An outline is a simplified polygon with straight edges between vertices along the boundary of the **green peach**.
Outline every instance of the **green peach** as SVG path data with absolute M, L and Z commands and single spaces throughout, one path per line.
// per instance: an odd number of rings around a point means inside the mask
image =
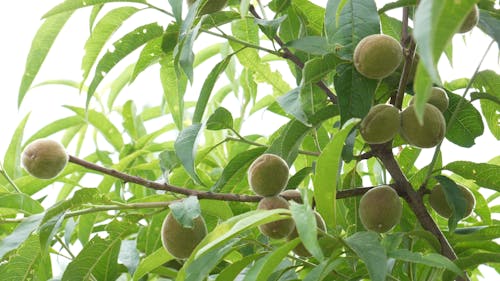
M 381 233 L 387 232 L 400 222 L 402 211 L 402 204 L 396 191 L 390 186 L 385 185 L 378 187 L 372 188 L 361 197 L 359 205 L 359 216 L 363 225 L 366 229 Z
M 374 34 L 363 38 L 357 45 L 354 51 L 353 58 L 354 65 L 358 72 L 368 78 L 375 79 L 381 79 L 386 77 L 393 73 L 398 68 L 402 61 L 403 57 L 403 50 L 401 44 L 395 39 L 387 35 L 379 34 Z
M 161 233 L 162 243 L 165 248 L 170 254 L 179 259 L 184 259 L 189 257 L 195 248 L 203 239 L 207 234 L 207 230 L 205 222 L 201 215 L 194 219 L 192 228 L 187 228 L 177 221 L 173 215 L 170 212 L 166 217 L 162 225 Z
M 360 125 L 360 133 L 366 143 L 373 144 L 379 144 L 387 142 L 393 139 L 396 134 L 398 133 L 400 125 L 400 117 L 399 110 L 394 106 L 387 104 L 379 104 L 372 107 L 362 121 Z
M 66 152 L 64 147 L 58 142 L 48 139 L 38 139 L 27 146 L 22 154 L 22 164 L 28 173 L 35 177 L 43 179 L 50 179 L 55 177 L 66 167 L 68 160 L 68 155 Z
M 295 225 L 294 221 L 290 218 L 291 219 L 284 219 L 275 221 L 260 225 L 259 229 L 261 233 L 271 238 L 276 239 L 281 239 L 287 237 L 292 231 Z M 273 196 L 271 197 L 265 197 L 260 200 L 258 205 L 258 209 L 260 210 L 285 209 L 289 209 L 289 203 L 283 198 L 279 196 Z
M 451 208 L 446 200 L 445 194 L 442 185 L 438 184 L 432 190 L 429 197 L 429 202 L 432 208 L 441 216 L 445 218 L 451 217 L 452 212 Z M 465 187 L 461 185 L 457 185 L 461 193 L 467 202 L 466 207 L 466 213 L 465 217 L 468 217 L 472 212 L 474 208 L 475 204 L 475 198 L 471 191 Z
M 418 122 L 414 106 L 412 105 L 406 108 L 401 114 L 401 128 L 400 132 L 402 137 L 411 145 L 422 148 L 430 148 L 435 146 L 443 140 L 446 130 L 446 122 L 440 110 L 433 105 L 426 103 L 424 110 L 424 119 L 422 125 Z
M 289 177 L 289 169 L 288 165 L 280 156 L 272 154 L 263 154 L 253 161 L 248 170 L 248 181 L 250 186 L 255 193 L 262 196 L 274 196 L 279 194 L 287 185 Z

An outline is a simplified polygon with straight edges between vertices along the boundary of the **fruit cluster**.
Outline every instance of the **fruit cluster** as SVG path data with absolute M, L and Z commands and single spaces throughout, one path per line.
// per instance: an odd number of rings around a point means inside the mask
M 283 209 L 289 209 L 289 202 L 283 198 L 280 194 L 284 195 L 286 194 L 295 196 L 301 193 L 296 190 L 284 190 L 288 182 L 289 176 L 289 168 L 287 163 L 279 156 L 272 154 L 264 154 L 255 159 L 248 169 L 248 181 L 251 188 L 256 194 L 263 196 L 259 203 L 257 208 L 262 210 Z M 267 237 L 275 239 L 283 239 L 292 240 L 298 237 L 298 233 L 295 226 L 293 219 L 283 219 L 261 225 L 259 227 L 260 232 Z M 308 256 L 312 255 L 307 250 L 301 242 L 293 249 L 294 253 L 300 256 Z M 317 226 L 322 232 L 326 231 L 326 225 L 319 213 L 315 212 Z M 297 200 L 299 204 L 301 200 Z

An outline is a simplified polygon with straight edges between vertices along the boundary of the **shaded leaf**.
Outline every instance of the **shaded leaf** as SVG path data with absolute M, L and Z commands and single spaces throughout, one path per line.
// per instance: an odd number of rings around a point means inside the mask
M 37 201 L 33 199 L 29 196 L 25 194 L 21 193 L 0 193 L 0 208 L 7 208 L 17 210 L 22 212 L 28 215 L 30 215 L 43 212 L 44 210 L 43 206 Z
M 208 119 L 206 123 L 206 128 L 209 130 L 213 130 L 232 129 L 233 127 L 233 118 L 231 112 L 229 111 L 223 107 L 218 107 L 215 111 Z
M 0 275 L 3 281 L 21 281 L 36 280 L 37 276 L 36 275 L 44 271 L 39 267 L 44 265 L 40 263 L 42 259 L 41 255 L 41 251 L 38 238 L 36 235 L 31 235 L 20 247 L 16 249 L 15 253 L 9 258 L 8 262 L 0 265 Z
M 42 220 L 44 213 L 33 215 L 28 217 L 19 224 L 14 231 L 7 236 L 0 240 L 0 259 L 4 257 L 5 254 L 19 247 L 31 234 L 39 225 Z
M 136 281 L 140 280 L 144 276 L 165 263 L 175 258 L 168 253 L 164 247 L 160 247 L 160 248 L 140 261 L 139 265 L 133 275 L 133 280 Z
M 456 274 L 463 275 L 462 271 L 457 265 L 447 258 L 441 255 L 435 253 L 431 253 L 424 255 L 422 253 L 414 252 L 404 249 L 398 249 L 388 253 L 388 257 L 408 262 L 427 265 L 433 267 L 446 269 L 455 272 Z
M 370 275 L 370 279 L 373 281 L 382 281 L 386 280 L 386 272 L 387 256 L 384 249 L 380 243 L 378 236 L 375 232 L 358 232 L 347 238 L 345 241 L 349 246 L 361 259 L 365 264 L 367 268 Z
M 187 84 L 187 80 L 185 75 L 183 73 L 176 71 L 176 66 L 175 68 L 173 57 L 168 56 L 168 57 L 160 61 L 161 66 L 160 71 L 160 77 L 166 102 L 171 114 L 174 121 L 178 129 L 181 130 L 183 129 L 184 111 L 184 96 Z

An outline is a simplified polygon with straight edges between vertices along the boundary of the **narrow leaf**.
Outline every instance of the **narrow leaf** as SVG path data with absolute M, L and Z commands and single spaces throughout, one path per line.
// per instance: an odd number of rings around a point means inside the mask
M 140 261 L 139 265 L 133 276 L 133 281 L 137 281 L 147 274 L 170 260 L 175 258 L 167 252 L 164 247 L 160 247 L 160 248 Z
M 139 27 L 124 36 L 115 42 L 110 50 L 102 57 L 97 65 L 94 76 L 87 92 L 87 105 L 95 92 L 99 84 L 115 65 L 130 53 L 151 40 L 155 39 L 163 34 L 163 28 L 156 23 L 151 23 Z
M 316 163 L 315 174 L 313 178 L 314 194 L 317 209 L 324 219 L 328 227 L 334 228 L 336 224 L 335 220 L 336 200 L 336 191 L 340 181 L 340 173 L 342 157 L 342 150 L 345 140 L 356 123 L 354 122 L 347 125 L 334 135 L 332 139 L 323 150 Z
M 500 192 L 500 166 L 492 164 L 484 163 L 477 163 L 466 161 L 456 161 L 448 164 L 442 169 L 445 169 L 451 171 L 467 179 L 474 180 L 476 184 L 482 187 L 491 189 Z
M 33 39 L 26 63 L 25 69 L 21 83 L 18 96 L 18 106 L 20 106 L 27 92 L 31 86 L 56 38 L 63 27 L 72 14 L 72 12 L 68 12 L 46 19 L 40 27 Z
M 192 179 L 198 184 L 202 184 L 201 180 L 198 176 L 196 172 L 195 165 L 195 159 L 197 148 L 197 141 L 201 131 L 202 131 L 202 124 L 193 124 L 180 132 L 174 144 L 174 148 L 177 155 L 183 166 L 186 170 Z
M 211 94 L 216 82 L 220 75 L 226 68 L 231 59 L 232 56 L 226 56 L 222 61 L 215 65 L 215 66 L 209 73 L 202 87 L 196 106 L 195 111 L 193 115 L 193 123 L 201 123 L 203 115 L 209 100 Z

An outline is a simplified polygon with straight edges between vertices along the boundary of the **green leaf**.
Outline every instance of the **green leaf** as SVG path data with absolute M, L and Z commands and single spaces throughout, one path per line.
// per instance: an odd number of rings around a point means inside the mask
M 486 70 L 478 73 L 475 80 L 474 85 L 476 87 L 484 90 L 487 94 L 492 95 L 492 99 L 481 99 L 480 102 L 483 115 L 490 130 L 494 137 L 498 140 L 500 140 L 500 127 L 499 123 L 500 117 L 500 113 L 498 112 L 499 102 L 495 102 L 494 100 L 500 100 L 500 75 L 491 70 Z
M 337 132 L 323 150 L 316 163 L 315 174 L 313 178 L 314 194 L 317 210 L 323 217 L 328 227 L 333 228 L 336 226 L 335 218 L 336 204 L 336 191 L 341 179 L 340 175 L 342 156 L 342 150 L 347 137 L 357 122 L 352 122 Z
M 281 24 L 286 18 L 286 16 L 282 16 L 271 20 L 266 20 L 262 19 L 254 18 L 255 23 L 257 23 L 262 32 L 266 35 L 269 39 L 274 40 L 274 36 L 276 35 L 278 29 Z
M 215 280 L 215 281 L 219 281 L 236 280 L 241 271 L 246 268 L 249 264 L 253 262 L 263 255 L 265 254 L 263 253 L 255 253 L 257 254 L 248 255 L 237 261 L 228 266 L 221 271 Z
M 303 139 L 312 128 L 304 125 L 303 123 L 297 120 L 292 120 L 285 125 L 282 131 L 280 131 L 279 135 L 272 143 L 266 152 L 278 155 L 284 159 L 290 166 L 293 163 L 298 154 L 298 150 L 301 144 Z M 338 108 L 334 106 L 330 106 L 322 109 L 315 115 L 310 117 L 311 125 L 317 126 L 326 120 L 338 114 Z
M 122 107 L 123 125 L 124 128 L 130 137 L 135 141 L 146 134 L 146 130 L 144 126 L 143 119 L 142 121 L 136 112 L 136 108 L 135 104 L 132 100 L 128 100 Z
M 85 7 L 113 2 L 125 2 L 145 4 L 148 3 L 144 0 L 67 0 L 62 3 L 58 5 L 53 8 L 42 17 L 44 18 L 51 17 L 55 15 L 63 12 L 72 11 Z
M 457 161 L 449 163 L 442 168 L 453 172 L 467 179 L 474 180 L 476 184 L 482 187 L 494 190 L 500 193 L 500 166 L 498 165 L 483 163 L 477 163 L 466 161 Z
M 117 266 L 117 262 L 121 240 L 117 239 L 103 239 L 98 236 L 96 236 L 87 243 L 73 261 L 69 263 L 61 279 L 63 281 L 82 281 L 91 279 L 91 275 L 98 280 L 114 280 L 118 277 L 119 273 Z
M 32 44 L 27 59 L 25 69 L 21 83 L 18 96 L 18 106 L 20 106 L 27 92 L 30 88 L 56 38 L 63 27 L 72 14 L 72 12 L 68 12 L 46 19 L 40 27 L 32 41 Z
M 203 84 L 196 106 L 195 111 L 193 115 L 193 123 L 200 123 L 201 121 L 213 89 L 220 75 L 226 68 L 231 59 L 232 55 L 226 57 L 213 68 L 209 73 Z
M 310 34 L 315 35 L 320 35 L 323 30 L 325 15 L 325 8 L 322 7 L 315 4 L 310 1 L 306 0 L 292 0 L 292 5 L 298 16 L 302 22 L 308 30 Z
M 278 103 L 285 112 L 293 116 L 297 120 L 301 122 L 305 125 L 309 127 L 312 125 L 308 122 L 308 118 L 303 108 L 303 105 L 300 94 L 302 87 L 298 87 L 277 98 Z
M 139 265 L 133 275 L 133 281 L 141 280 L 141 278 L 155 269 L 167 262 L 175 258 L 167 252 L 164 247 L 160 247 L 160 248 L 140 261 Z
M 491 226 L 469 227 L 467 228 L 457 229 L 450 238 L 451 242 L 482 241 L 494 240 L 500 237 L 500 226 L 496 225 Z
M 233 127 L 233 118 L 231 112 L 226 109 L 227 108 L 222 107 L 218 107 L 215 111 L 208 119 L 206 123 L 206 128 L 209 130 L 213 130 L 232 129 Z
M 325 22 L 325 29 L 327 38 L 329 43 L 336 46 L 337 53 L 341 59 L 351 60 L 355 47 L 360 40 L 365 37 L 372 34 L 380 34 L 380 29 L 379 18 L 374 0 L 329 0 L 326 7 Z
M 180 37 L 178 45 L 176 49 L 174 50 L 175 63 L 179 65 L 182 69 L 191 83 L 193 82 L 193 69 L 194 57 L 193 48 L 194 42 L 198 35 L 204 18 L 193 28 L 185 29 L 190 21 L 186 19 L 181 26 Z M 199 6 L 200 0 L 189 8 L 191 14 L 192 9 Z M 175 53 L 175 51 L 176 50 L 179 52 Z
M 50 136 L 58 132 L 67 130 L 69 128 L 83 125 L 84 123 L 81 117 L 77 116 L 72 116 L 68 117 L 62 118 L 51 123 L 40 129 L 29 138 L 25 143 L 25 145 L 30 143 L 38 139 L 45 138 Z
M 219 246 L 230 241 L 230 239 L 246 230 L 256 227 L 259 225 L 285 218 L 289 218 L 289 211 L 282 209 L 277 209 L 275 210 L 260 210 L 250 211 L 233 217 L 217 225 L 200 243 L 185 263 L 178 276 L 178 281 L 186 280 L 186 268 L 189 268 L 191 263 L 192 263 L 199 257 L 206 253 L 210 253 L 213 249 L 217 250 Z
M 448 227 L 450 231 L 454 231 L 456 229 L 458 221 L 465 217 L 466 213 L 467 199 L 463 195 L 463 194 L 454 181 L 445 176 L 440 175 L 435 177 L 438 181 L 442 187 L 445 197 L 447 203 L 452 211 L 452 215 L 448 220 Z
M 41 251 L 37 235 L 32 235 L 27 239 L 26 239 L 9 259 L 7 263 L 0 264 L 0 275 L 4 281 L 20 281 L 37 280 L 36 274 L 44 270 L 40 268 L 42 260 Z
M 197 147 L 197 141 L 201 130 L 202 132 L 202 124 L 193 124 L 180 132 L 175 142 L 174 147 L 176 153 L 183 166 L 193 180 L 198 184 L 202 184 L 201 180 L 198 176 L 195 169 L 195 158 Z
M 286 190 L 287 189 L 295 189 L 299 187 L 299 186 L 302 182 L 305 179 L 313 172 L 312 167 L 304 167 L 291 176 L 287 184 Z
M 500 19 L 492 13 L 484 10 L 480 10 L 480 14 L 479 18 L 478 27 L 496 41 L 499 48 L 500 48 Z
M 240 44 L 233 42 L 229 42 L 234 51 L 237 51 L 236 56 L 243 67 L 251 69 L 255 74 L 255 78 L 256 82 L 263 82 L 272 86 L 276 96 L 284 94 L 290 90 L 290 87 L 278 71 L 272 71 L 269 64 L 262 62 L 256 49 L 246 48 Z M 239 39 L 249 43 L 257 45 L 259 44 L 258 31 L 257 25 L 249 18 L 231 22 L 231 28 L 234 36 Z
M 189 196 L 189 197 L 177 202 L 170 204 L 169 207 L 176 221 L 180 223 L 183 227 L 188 228 L 193 228 L 194 224 L 193 221 L 201 215 L 201 211 L 200 207 L 199 202 L 196 196 Z
M 164 214 L 167 212 L 163 212 L 154 215 L 148 220 L 148 224 L 144 227 L 141 227 L 138 233 L 137 238 L 137 249 L 146 254 L 144 255 L 149 255 L 156 251 L 160 248 L 163 248 L 161 238 L 161 237 L 157 234 L 161 232 L 161 228 L 166 215 Z M 169 200 L 166 198 L 162 198 L 162 200 Z
M 244 179 L 246 179 L 246 175 L 248 168 L 252 162 L 266 150 L 266 147 L 258 147 L 250 150 L 246 150 L 238 154 L 230 160 L 222 172 L 216 183 L 210 188 L 211 192 L 217 192 L 226 191 L 226 187 L 231 187 L 236 185 Z
M 116 151 L 120 151 L 123 147 L 124 143 L 122 138 L 122 134 L 118 130 L 109 120 L 105 115 L 101 113 L 94 110 L 89 110 L 85 111 L 85 109 L 72 106 L 65 106 L 74 112 L 79 116 L 85 120 L 99 131 L 108 142 L 114 147 Z
M 160 71 L 160 77 L 166 102 L 171 114 L 174 121 L 178 129 L 181 130 L 183 129 L 184 112 L 184 96 L 187 84 L 187 80 L 185 75 L 183 73 L 176 71 L 176 66 L 175 68 L 173 57 L 168 56 L 168 57 L 160 61 L 161 66 Z
M 322 79 L 333 71 L 335 71 L 335 68 L 340 61 L 334 54 L 330 54 L 322 57 L 314 58 L 306 62 L 303 69 L 302 75 L 302 79 L 301 84 L 304 85 L 311 83 L 315 83 L 322 80 Z
M 398 249 L 388 253 L 388 257 L 412 263 L 422 264 L 437 268 L 441 268 L 449 270 L 461 276 L 463 273 L 462 271 L 457 265 L 447 258 L 439 254 L 431 253 L 424 255 L 422 253 L 414 252 L 404 249 Z
M 242 281 L 264 280 L 268 280 L 271 275 L 275 270 L 278 265 L 283 261 L 290 251 L 298 245 L 300 241 L 299 239 L 294 239 L 273 250 L 269 253 L 254 263 L 254 265 L 245 273 L 245 277 Z
M 344 240 L 348 245 L 361 259 L 365 264 L 367 268 L 370 275 L 370 279 L 373 281 L 386 281 L 387 256 L 384 247 L 380 243 L 378 236 L 375 232 L 358 232 Z
M 233 216 L 234 216 L 233 212 L 229 204 L 229 202 L 218 200 L 201 200 L 200 203 L 200 207 L 201 209 L 203 214 L 205 214 L 213 216 L 222 219 L 220 220 L 225 220 L 229 219 Z
M 224 244 L 217 247 L 198 256 L 194 259 L 192 263 L 185 263 L 189 266 L 184 266 L 179 273 L 180 278 L 175 279 L 181 281 L 181 280 L 192 281 L 204 281 L 213 269 L 220 261 L 226 255 L 233 250 L 235 245 L 238 240 L 235 239 L 228 241 Z M 185 271 L 185 279 L 183 274 Z
M 413 6 L 416 4 L 416 0 L 399 0 L 386 4 L 378 11 L 380 15 L 381 14 L 384 13 L 390 10 L 402 7 Z
M 140 9 L 133 7 L 120 7 L 110 11 L 102 17 L 92 30 L 92 32 L 85 44 L 85 54 L 82 59 L 83 81 L 86 80 L 92 68 L 96 61 L 98 56 L 104 47 L 106 43 L 118 28 L 122 26 L 123 22 L 129 18 Z
M 159 61 L 161 56 L 163 53 L 162 47 L 163 37 L 158 37 L 146 43 L 139 56 L 139 57 L 134 65 L 134 69 L 129 81 L 130 83 L 134 82 L 138 75 L 148 68 L 150 66 Z M 168 28 L 166 32 L 168 32 Z
M 44 213 L 33 215 L 28 217 L 19 224 L 14 231 L 12 231 L 9 235 L 5 237 L 0 240 L 0 259 L 4 257 L 5 254 L 19 247 L 31 234 L 39 225 L 42 220 Z
M 28 113 L 19 124 L 16 129 L 11 139 L 8 147 L 4 157 L 3 166 L 4 171 L 12 178 L 15 179 L 21 176 L 21 163 L 22 145 L 22 141 L 26 124 L 29 118 L 30 114 Z
M 25 194 L 21 193 L 0 193 L 0 208 L 7 208 L 12 209 L 23 212 L 24 214 L 31 215 L 43 212 L 44 210 L 43 206 L 36 200 L 33 199 L 29 196 Z
M 475 143 L 475 139 L 483 134 L 484 130 L 483 122 L 479 111 L 469 102 L 458 95 L 449 93 L 449 105 L 447 109 L 443 114 L 448 125 L 452 114 L 456 109 L 457 113 L 455 120 L 447 128 L 446 135 L 445 135 L 448 140 L 462 147 L 472 147 Z M 460 107 L 458 109 L 458 103 L 461 103 Z
M 324 261 L 324 256 L 320 246 L 318 242 L 318 236 L 316 215 L 308 204 L 298 204 L 292 201 L 290 207 L 291 212 L 294 220 L 296 229 L 301 241 L 304 246 L 314 257 L 320 261 Z
M 344 123 L 351 118 L 363 118 L 368 112 L 372 105 L 372 101 L 377 87 L 377 80 L 369 79 L 357 72 L 352 64 L 342 64 L 337 66 L 337 73 L 334 78 L 334 82 L 336 93 L 337 91 L 341 118 L 341 122 Z
M 99 84 L 110 71 L 125 57 L 138 48 L 145 44 L 149 41 L 159 37 L 163 34 L 163 28 L 156 23 L 151 23 L 139 27 L 125 35 L 114 43 L 111 49 L 99 60 L 94 75 L 87 92 L 87 99 L 86 104 L 88 105 Z
M 335 51 L 334 47 L 330 45 L 325 37 L 317 36 L 305 36 L 298 39 L 287 42 L 286 45 L 287 47 L 302 51 L 308 53 L 312 55 L 326 55 Z

